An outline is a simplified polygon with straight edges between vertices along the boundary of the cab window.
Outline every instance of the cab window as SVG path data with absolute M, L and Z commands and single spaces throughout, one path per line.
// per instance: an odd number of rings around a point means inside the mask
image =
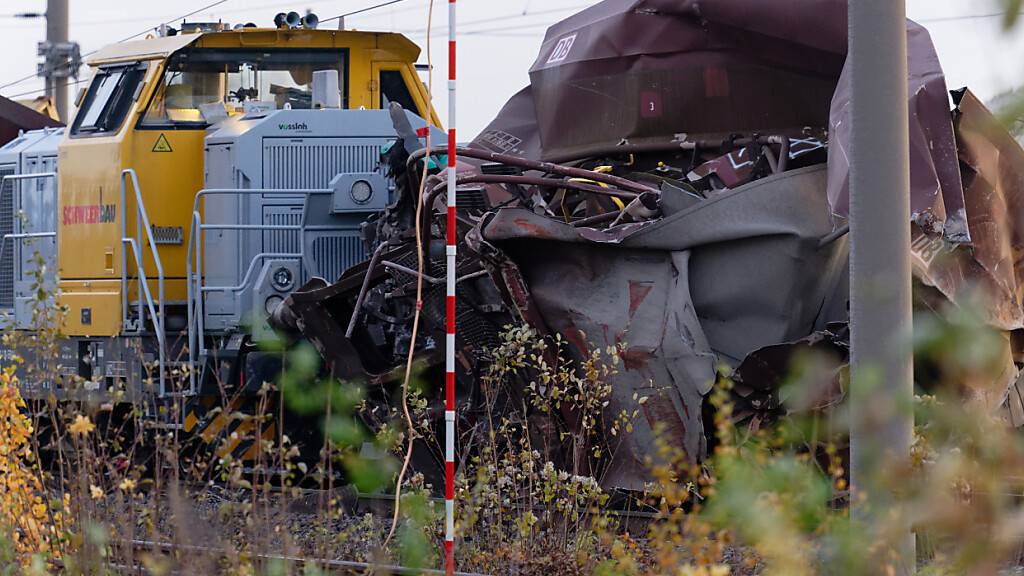
M 71 137 L 111 134 L 119 130 L 131 106 L 144 75 L 145 68 L 136 63 L 130 65 L 106 67 L 97 71 L 86 94 L 81 107 L 72 126 Z
M 299 109 L 312 107 L 312 79 L 314 70 L 338 70 L 343 107 L 347 107 L 347 51 L 334 49 L 320 50 L 281 50 L 191 49 L 174 54 L 167 64 L 164 75 L 139 124 L 140 128 L 202 128 L 208 125 L 207 116 L 214 110 L 230 113 L 243 113 L 248 105 L 277 109 L 290 108 Z
M 406 110 L 422 115 L 417 106 L 399 70 L 381 70 L 379 79 L 380 87 L 380 109 L 387 109 L 391 102 L 397 102 Z

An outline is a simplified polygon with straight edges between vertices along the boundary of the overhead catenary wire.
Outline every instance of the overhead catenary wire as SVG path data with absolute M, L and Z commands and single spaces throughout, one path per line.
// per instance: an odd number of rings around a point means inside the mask
M 980 14 L 963 15 L 939 17 L 919 18 L 914 20 L 920 23 L 934 23 L 971 20 L 999 18 L 1004 18 L 1008 16 L 1008 12 L 999 12 Z M 1024 15 L 1024 12 L 1017 14 L 1020 15 Z
M 158 18 L 168 18 L 167 14 L 162 16 L 143 16 L 127 18 L 96 19 L 92 20 L 72 21 L 70 23 L 72 27 L 120 24 L 146 22 L 151 22 Z M 181 18 L 180 16 L 175 18 L 171 21 Z
M 79 20 L 71 21 L 69 25 L 73 28 L 103 26 L 109 26 L 123 24 L 145 22 L 152 22 L 156 18 L 165 18 L 168 16 L 153 17 L 155 16 L 142 16 L 138 17 L 102 19 Z M 0 29 L 12 29 L 25 30 L 33 23 L 29 22 L 23 22 L 19 24 L 7 26 L 0 26 Z
M 585 8 L 590 5 L 583 4 L 538 11 L 528 11 L 495 17 L 490 17 L 462 23 L 460 27 L 460 35 L 486 35 L 516 37 L 537 37 L 550 26 L 550 22 L 533 22 L 509 26 L 491 27 L 467 30 L 466 27 L 482 24 L 513 21 L 534 16 L 539 16 Z M 920 23 L 932 23 L 997 18 L 1007 16 L 1004 12 L 993 13 L 914 19 Z M 426 34 L 424 28 L 402 30 L 401 33 L 414 37 L 422 37 Z M 445 28 L 435 28 L 433 33 L 441 33 Z M 534 30 L 539 32 L 519 32 Z
M 570 6 L 541 10 L 526 10 L 508 15 L 484 18 L 462 23 L 462 27 L 496 22 L 514 20 L 575 10 L 587 7 L 590 4 L 578 4 Z M 488 35 L 514 37 L 534 37 L 541 34 L 511 34 L 507 32 L 528 29 L 546 29 L 549 23 L 540 22 L 534 23 L 477 30 L 461 28 L 464 35 Z M 118 41 L 124 42 L 135 38 L 158 28 L 160 24 L 170 24 L 227 2 L 229 0 L 219 0 L 185 14 L 164 21 Z M 338 19 L 369 12 L 384 7 L 410 1 L 408 0 L 390 0 L 321 20 L 321 24 Z M 34 79 L 37 75 L 32 73 L 0 86 L 0 90 Z M 423 36 L 424 28 L 397 31 L 417 38 Z M 247 7 L 246 10 L 272 6 L 268 4 L 264 6 Z M 86 57 L 98 51 L 98 49 L 82 54 Z M 447 27 L 434 28 L 435 32 L 445 31 Z M 44 90 L 32 90 L 25 94 L 33 94 Z M 236 9 L 228 12 L 236 12 L 242 9 Z M 135 20 L 122 20 L 127 22 Z M 16 97 L 24 94 L 12 96 Z
M 545 35 L 544 29 L 532 32 L 527 31 L 523 32 L 510 32 L 488 31 L 469 31 L 461 33 L 462 36 L 483 36 L 509 38 L 532 38 L 536 39 L 541 38 Z
M 528 23 L 519 25 L 509 26 L 491 27 L 467 30 L 460 30 L 460 35 L 504 34 L 514 32 L 520 33 L 523 31 L 536 30 L 539 34 L 544 32 L 549 28 L 550 23 L 545 22 L 543 23 Z M 416 38 L 426 36 L 422 34 L 411 34 L 410 36 Z
M 590 4 L 578 4 L 576 5 L 568 6 L 543 10 L 515 13 L 499 16 L 489 17 L 460 23 L 460 33 L 465 32 L 467 26 L 497 22 L 504 22 L 537 16 L 548 15 L 561 12 L 565 12 L 585 8 L 590 6 Z M 427 31 L 424 27 L 417 29 L 411 29 L 396 31 L 407 35 L 420 34 Z M 448 27 L 433 28 L 433 33 L 439 33 L 447 30 Z M 542 25 L 547 26 L 547 23 L 534 23 L 539 26 Z
M 194 15 L 198 13 L 228 2 L 230 0 L 218 0 L 190 12 L 162 22 L 154 26 L 149 27 L 137 33 L 119 40 L 114 43 L 119 43 L 131 40 L 154 30 L 162 25 L 172 23 Z M 0 90 L 13 86 L 37 77 L 37 73 L 33 73 L 2 85 L 0 85 Z M 83 58 L 91 55 L 99 51 L 99 49 L 95 49 L 81 55 Z M 29 94 L 42 91 L 41 89 L 26 93 Z M 17 97 L 17 95 L 10 97 Z
M 212 8 L 228 2 L 230 0 L 217 0 L 217 1 L 183 15 L 162 22 L 153 27 L 148 28 L 144 30 L 120 40 L 116 43 L 124 42 L 130 40 L 159 28 L 159 26 L 176 22 Z M 98 51 L 98 49 L 96 49 L 82 56 L 87 56 Z
M 347 17 L 367 12 L 405 1 L 406 0 L 389 0 L 378 4 L 353 11 L 320 20 L 320 24 L 327 22 L 341 19 Z M 433 1 L 431 0 L 430 4 L 432 7 Z
M 34 94 L 45 92 L 47 88 L 40 88 L 38 89 L 32 90 L 19 93 L 7 96 L 5 98 L 18 98 L 24 96 L 28 96 Z M 67 87 L 75 86 L 81 84 L 86 83 L 88 79 L 83 78 L 74 81 L 63 84 L 62 86 Z
M 254 11 L 265 10 L 269 10 L 280 11 L 283 5 L 285 6 L 289 4 L 288 2 L 275 2 L 271 3 L 264 3 L 256 5 L 248 4 L 243 7 L 231 8 L 224 10 L 217 11 L 217 15 L 226 14 L 233 14 L 245 12 L 250 13 Z M 339 4 L 345 0 L 303 0 L 302 7 L 307 9 L 313 6 L 324 4 Z M 273 16 L 272 12 L 269 16 Z

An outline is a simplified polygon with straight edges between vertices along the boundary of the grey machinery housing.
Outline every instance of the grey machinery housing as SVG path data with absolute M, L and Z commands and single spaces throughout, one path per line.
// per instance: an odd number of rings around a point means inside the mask
M 57 179 L 47 175 L 57 172 L 58 146 L 64 135 L 64 128 L 45 128 L 23 133 L 0 148 L 0 179 L 4 179 L 0 191 L 0 326 L 27 329 L 31 327 L 33 303 L 38 296 L 34 286 L 40 273 L 46 293 L 53 294 L 56 290 Z M 40 261 L 44 266 L 40 271 L 37 265 Z
M 380 160 L 382 151 L 398 139 L 388 110 L 278 110 L 229 118 L 211 128 L 205 142 L 205 188 L 196 200 L 204 219 L 201 235 L 204 333 L 223 333 L 248 324 L 258 337 L 265 328 L 265 318 L 282 299 L 313 276 L 335 281 L 345 270 L 369 257 L 360 235 L 360 225 L 372 214 L 382 211 L 392 200 L 394 185 L 385 175 Z M 413 129 L 423 128 L 428 124 L 416 114 L 404 111 Z M 444 144 L 447 135 L 432 126 L 432 141 Z

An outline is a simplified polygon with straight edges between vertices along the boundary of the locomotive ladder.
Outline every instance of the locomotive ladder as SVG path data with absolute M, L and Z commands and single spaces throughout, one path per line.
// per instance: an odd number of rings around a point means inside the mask
M 119 212 L 122 244 L 121 261 L 122 328 L 126 332 L 141 333 L 144 329 L 147 310 L 152 322 L 158 345 L 159 397 L 166 396 L 167 349 L 164 325 L 165 315 L 165 300 L 164 271 L 135 170 L 130 168 L 122 171 L 120 181 L 120 199 Z M 137 318 L 134 324 L 128 316 L 129 306 L 127 288 L 128 277 L 127 270 L 127 251 L 130 247 L 135 263 L 140 287 L 137 302 Z M 143 239 L 143 228 L 156 269 L 158 289 L 158 297 L 154 300 L 144 268 L 142 251 Z M 127 236 L 127 208 L 126 199 L 129 179 L 133 190 L 136 202 L 135 213 L 136 226 L 135 237 Z

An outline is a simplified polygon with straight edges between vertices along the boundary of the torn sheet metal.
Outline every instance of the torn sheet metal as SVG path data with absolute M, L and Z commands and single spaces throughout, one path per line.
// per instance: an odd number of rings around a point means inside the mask
M 826 179 L 825 167 L 820 165 L 759 180 L 675 214 L 645 224 L 602 230 L 573 227 L 523 209 L 502 209 L 482 224 L 482 236 L 499 247 L 514 240 L 533 240 L 563 244 L 596 242 L 608 245 L 609 258 L 616 248 L 679 252 L 692 251 L 694 255 L 688 263 L 692 298 L 712 348 L 721 358 L 737 362 L 757 348 L 806 336 L 822 321 L 821 312 L 846 262 L 847 248 L 842 240 L 820 247 L 821 238 L 832 232 L 833 224 L 823 193 Z M 538 262 L 531 255 L 544 252 L 525 253 L 513 258 L 524 271 Z M 628 292 L 623 289 L 619 297 L 626 303 Z M 575 291 L 564 294 L 568 300 L 577 296 Z M 539 282 L 544 277 L 528 276 Z
M 957 147 L 954 137 L 946 82 L 929 34 L 923 27 L 908 21 L 908 77 L 911 184 L 911 211 L 917 221 L 927 220 L 954 243 L 966 243 L 971 239 L 964 211 L 964 195 L 957 159 Z M 851 123 L 849 66 L 845 66 L 833 98 L 829 126 L 829 198 L 837 214 L 849 215 L 849 146 L 851 134 Z
M 704 209 L 718 195 L 742 189 L 779 170 L 779 159 L 793 160 L 793 167 L 820 165 L 816 157 L 801 165 L 793 151 L 817 139 L 807 134 L 828 129 L 827 181 L 815 191 L 837 218 L 824 225 L 839 228 L 848 212 L 849 81 L 845 63 L 847 6 L 845 1 L 809 0 L 780 4 L 746 0 L 693 1 L 606 0 L 551 27 L 531 71 L 531 86 L 516 95 L 472 145 L 531 158 L 582 161 L 628 154 L 653 156 L 677 167 L 708 198 L 695 202 L 663 191 L 663 218 L 624 226 L 570 229 L 535 215 L 496 214 L 484 229 L 500 247 L 503 240 L 532 234 L 546 242 L 596 242 L 611 251 L 628 249 L 669 229 L 672 242 L 680 229 L 668 222 L 670 213 Z M 990 299 L 988 323 L 1003 330 L 1019 330 L 1024 320 L 1018 266 L 1018 187 L 1024 184 L 1024 159 L 1017 145 L 970 94 L 957 97 L 958 110 L 951 116 L 945 79 L 927 30 L 908 20 L 910 137 L 915 276 L 923 287 L 934 287 L 946 302 L 962 303 L 968 291 L 981 287 Z M 702 267 L 702 253 L 720 249 L 709 236 L 706 246 L 691 248 L 689 291 L 705 336 L 719 358 L 736 363 L 779 342 L 794 342 L 831 321 L 845 319 L 848 281 L 845 241 L 839 234 L 832 257 L 814 263 L 822 272 L 815 291 L 794 291 L 768 303 L 758 281 L 772 278 L 770 266 L 724 264 Z M 791 149 L 737 144 L 737 137 L 778 133 Z M 800 317 L 800 305 L 819 306 L 809 327 L 806 318 L 788 325 L 781 320 L 795 302 Z M 1006 387 L 1002 380 L 983 395 L 990 406 Z M 681 198 L 684 209 L 671 208 Z
M 710 389 L 715 377 L 715 358 L 701 328 L 690 297 L 689 253 L 635 249 L 610 249 L 594 243 L 555 244 L 548 240 L 529 238 L 519 242 L 500 242 L 501 250 L 515 263 L 529 289 L 530 298 L 549 329 L 563 335 L 575 360 L 584 360 L 592 348 L 623 345 L 621 372 L 615 378 L 607 414 L 636 409 L 636 397 L 650 398 L 641 408 L 642 416 L 633 422 L 634 432 L 619 439 L 603 476 L 605 485 L 640 491 L 651 478 L 642 470 L 655 440 L 654 428 L 659 425 L 666 431 L 663 440 L 685 451 L 695 462 L 704 451 L 702 415 L 703 398 Z M 523 256 L 539 249 L 549 255 L 541 260 Z
M 443 240 L 452 224 L 459 240 L 456 333 L 459 430 L 469 430 L 495 407 L 482 405 L 479 375 L 501 329 L 524 323 L 546 338 L 561 334 L 579 360 L 594 346 L 625 346 L 623 370 L 614 379 L 609 415 L 636 409 L 635 396 L 646 396 L 642 417 L 600 474 L 606 488 L 643 488 L 657 424 L 669 430 L 665 438 L 697 462 L 705 453 L 704 402 L 720 361 L 736 366 L 739 396 L 753 413 L 778 408 L 778 386 L 795 353 L 826 349 L 834 361 L 818 373 L 821 394 L 806 405 L 810 410 L 841 397 L 837 366 L 845 361 L 845 342 L 836 326 L 848 320 L 849 266 L 845 233 L 849 86 L 845 77 L 846 1 L 796 0 L 782 4 L 751 0 L 605 0 L 551 27 L 531 72 L 531 86 L 515 95 L 469 149 L 458 148 L 456 219 L 447 220 L 445 174 L 427 174 L 421 228 L 427 257 L 420 332 L 410 335 L 416 292 L 415 221 L 421 170 L 426 152 L 411 144 L 393 147 L 385 159 L 396 184 L 396 203 L 363 226 L 363 237 L 376 259 L 349 270 L 335 284 L 315 283 L 288 298 L 276 325 L 314 341 L 336 377 L 369 381 L 388 395 L 411 348 L 429 370 L 439 371 L 444 337 Z M 991 408 L 1002 403 L 1013 420 L 1024 421 L 1024 406 L 1013 360 L 1024 361 L 1018 340 L 1008 334 L 1024 327 L 1024 288 L 1018 267 L 1024 208 L 1024 153 L 968 91 L 957 95 L 955 115 L 950 114 L 943 75 L 925 29 L 909 22 L 913 238 L 916 303 L 933 310 L 965 302 L 969 291 L 980 286 L 991 299 L 987 321 L 1007 333 L 1004 373 L 969 391 Z M 579 462 L 581 443 L 576 437 L 566 461 Z M 571 436 L 578 432 L 569 413 L 561 423 Z
M 639 488 L 647 478 L 642 464 L 655 440 L 653 429 L 659 423 L 670 432 L 662 440 L 675 443 L 696 461 L 703 456 L 705 437 L 700 407 L 714 380 L 716 363 L 723 360 L 739 361 L 754 350 L 778 342 L 803 337 L 814 329 L 847 255 L 844 242 L 822 245 L 820 240 L 834 229 L 825 195 L 826 170 L 822 165 L 764 178 L 655 221 L 603 230 L 576 227 L 521 208 L 505 208 L 482 219 L 476 236 L 514 263 L 547 327 L 567 337 L 577 358 L 583 358 L 590 346 L 626 345 L 624 371 L 617 377 L 609 411 L 612 415 L 635 404 L 634 394 L 651 398 L 644 406 L 645 421 L 634 424 L 635 432 L 620 445 L 606 473 L 608 486 Z
M 921 282 L 938 290 L 949 301 L 959 304 L 968 302 L 979 289 L 986 298 L 985 319 L 989 324 L 1002 330 L 1010 331 L 1024 329 L 1024 269 L 1018 264 L 1024 256 L 1021 240 L 1024 226 L 1024 151 L 1001 124 L 969 90 L 963 89 L 954 94 L 957 107 L 954 111 L 958 162 L 963 179 L 965 206 L 963 210 L 971 237 L 970 244 L 960 245 L 952 242 L 928 222 L 916 221 L 913 230 L 912 251 L 915 275 Z
M 493 121 L 474 141 L 473 146 L 535 158 L 563 161 L 611 153 L 679 150 L 696 142 L 724 141 L 736 134 L 783 134 L 799 139 L 806 127 L 830 131 L 829 196 L 836 214 L 848 214 L 849 85 L 844 69 L 847 40 L 847 3 L 841 0 L 796 0 L 784 3 L 767 3 L 760 0 L 606 0 L 550 27 L 530 73 L 531 86 L 514 96 Z M 927 30 L 908 20 L 909 83 L 913 213 L 928 216 L 955 243 L 969 240 L 944 76 Z

